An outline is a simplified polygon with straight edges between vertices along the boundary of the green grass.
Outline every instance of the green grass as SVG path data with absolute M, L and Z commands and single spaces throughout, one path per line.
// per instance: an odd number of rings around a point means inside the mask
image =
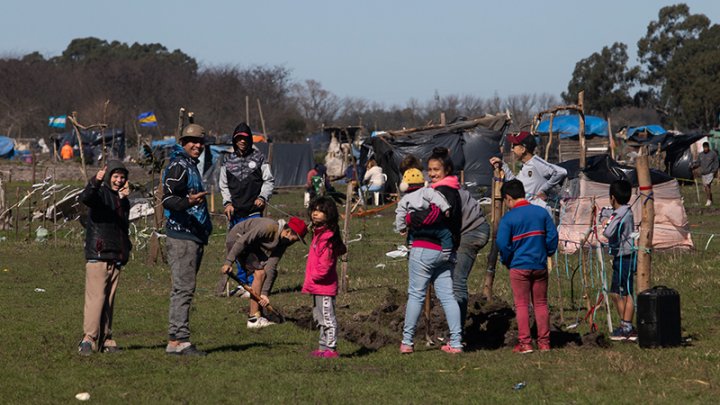
M 84 277 L 81 232 L 61 232 L 61 238 L 43 243 L 15 240 L 14 232 L 1 233 L 8 238 L 0 244 L 0 395 L 3 403 L 69 403 L 78 392 L 89 392 L 94 403 L 235 403 L 240 402 L 301 403 L 522 403 L 632 403 L 707 403 L 720 394 L 720 342 L 717 325 L 720 320 L 720 276 L 717 262 L 720 251 L 720 238 L 713 239 L 707 252 L 703 250 L 709 235 L 699 235 L 694 238 L 699 251 L 688 254 L 658 254 L 653 257 L 653 283 L 671 286 L 681 293 L 684 335 L 693 337 L 689 347 L 647 350 L 632 344 L 615 344 L 610 348 L 570 347 L 523 356 L 512 354 L 509 348 L 474 351 L 455 356 L 422 347 L 413 356 L 400 356 L 395 345 L 371 353 L 345 340 L 338 344 L 342 357 L 336 360 L 316 360 L 307 356 L 316 347 L 317 333 L 288 323 L 253 332 L 245 328 L 247 301 L 213 297 L 223 253 L 224 227 L 220 222 L 205 255 L 191 315 L 192 341 L 211 354 L 204 358 L 176 358 L 165 355 L 170 276 L 167 265 L 146 266 L 144 251 L 137 251 L 121 275 L 114 322 L 115 338 L 124 349 L 123 353 L 78 357 L 76 347 L 82 333 Z M 352 221 L 352 234 L 362 234 L 364 239 L 350 245 L 350 294 L 338 296 L 338 305 L 344 313 L 368 311 L 381 303 L 388 287 L 406 290 L 406 262 L 387 259 L 384 254 L 403 241 L 390 231 L 392 209 L 378 215 Z M 303 279 L 305 250 L 296 244 L 284 258 L 272 303 L 286 311 L 311 303 L 308 297 L 298 292 Z M 694 188 L 685 190 L 694 231 L 705 233 L 720 232 L 720 222 L 714 212 L 699 207 L 695 201 Z M 272 199 L 275 206 L 294 214 L 302 212 L 300 192 L 283 192 Z M 487 247 L 480 255 L 470 281 L 472 293 L 480 290 Z M 497 272 L 496 295 L 511 301 L 506 270 Z M 550 301 L 556 313 L 555 284 L 551 282 Z M 597 316 L 601 331 L 606 329 L 603 311 Z M 513 384 L 525 381 L 528 387 L 513 392 Z M 566 317 L 575 316 L 566 299 Z M 385 262 L 386 268 L 374 267 Z

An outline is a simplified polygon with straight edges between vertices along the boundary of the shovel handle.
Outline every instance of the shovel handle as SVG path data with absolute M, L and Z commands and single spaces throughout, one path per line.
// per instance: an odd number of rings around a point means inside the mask
M 246 291 L 250 294 L 251 298 L 257 302 L 259 302 L 261 298 L 244 282 L 240 280 L 238 276 L 231 271 L 225 274 L 236 282 Z M 279 315 L 277 311 L 269 304 L 264 307 L 277 315 Z

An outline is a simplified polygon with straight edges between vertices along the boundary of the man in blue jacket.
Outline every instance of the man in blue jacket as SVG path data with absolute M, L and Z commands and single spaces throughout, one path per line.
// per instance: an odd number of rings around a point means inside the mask
M 164 172 L 162 180 L 163 192 L 162 202 L 166 219 L 166 241 L 172 281 L 169 316 L 169 340 L 166 350 L 166 354 L 181 355 L 205 355 L 206 353 L 197 349 L 190 341 L 189 318 L 190 309 L 196 286 L 196 278 L 203 256 L 204 248 L 212 231 L 212 223 L 205 198 L 206 192 L 197 165 L 198 159 L 204 148 L 205 130 L 198 124 L 189 124 L 183 129 L 179 140 L 180 146 L 176 145 L 171 154 L 170 162 Z
M 547 257 L 553 255 L 557 249 L 558 241 L 558 233 L 551 217 L 544 208 L 530 204 L 525 198 L 525 190 L 522 182 L 516 179 L 503 184 L 501 192 L 506 205 L 510 210 L 504 215 L 499 224 L 496 241 L 501 260 L 509 269 L 518 326 L 518 343 L 512 351 L 519 353 L 529 353 L 533 351 L 529 320 L 529 306 L 532 300 L 538 332 L 537 344 L 540 351 L 550 351 L 549 326 L 549 313 L 547 303 L 547 284 L 548 280 Z

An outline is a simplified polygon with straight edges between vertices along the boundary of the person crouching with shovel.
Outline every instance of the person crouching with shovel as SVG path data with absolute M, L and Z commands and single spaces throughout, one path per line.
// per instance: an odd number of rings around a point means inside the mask
M 233 264 L 237 259 L 249 275 L 253 273 L 254 277 L 249 291 L 253 299 L 250 302 L 250 311 L 247 323 L 247 329 L 258 329 L 275 324 L 262 315 L 260 307 L 267 308 L 270 302 L 268 297 L 277 276 L 277 265 L 288 247 L 298 241 L 305 243 L 304 238 L 308 230 L 304 221 L 296 217 L 292 217 L 287 221 L 268 218 L 254 218 L 238 223 L 229 231 L 226 241 L 227 254 L 221 269 L 222 273 L 232 276 Z M 241 284 L 244 289 L 248 287 Z

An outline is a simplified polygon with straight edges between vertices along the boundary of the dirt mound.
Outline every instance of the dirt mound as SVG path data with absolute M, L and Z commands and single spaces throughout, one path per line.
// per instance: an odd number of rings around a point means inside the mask
M 350 341 L 366 349 L 376 350 L 387 345 L 399 345 L 402 334 L 407 296 L 396 289 L 389 288 L 382 304 L 368 312 L 352 313 L 351 308 L 337 308 L 336 313 L 338 320 L 340 338 Z M 514 311 L 511 305 L 498 298 L 489 303 L 482 295 L 472 295 L 469 300 L 468 311 L 464 332 L 464 339 L 469 350 L 486 349 L 496 349 L 507 346 L 511 346 L 517 343 L 517 328 Z M 440 346 L 446 340 L 447 326 L 442 308 L 438 300 L 433 297 L 428 328 L 424 315 L 421 315 L 416 332 L 416 344 L 423 342 Z M 608 343 L 604 335 L 599 333 L 593 333 L 582 336 L 578 333 L 563 331 L 557 324 L 551 324 L 551 346 L 556 347 L 607 347 Z M 302 328 L 315 329 L 316 325 L 312 317 L 311 307 L 303 306 L 288 314 L 288 318 Z M 537 331 L 533 326 L 533 335 Z

